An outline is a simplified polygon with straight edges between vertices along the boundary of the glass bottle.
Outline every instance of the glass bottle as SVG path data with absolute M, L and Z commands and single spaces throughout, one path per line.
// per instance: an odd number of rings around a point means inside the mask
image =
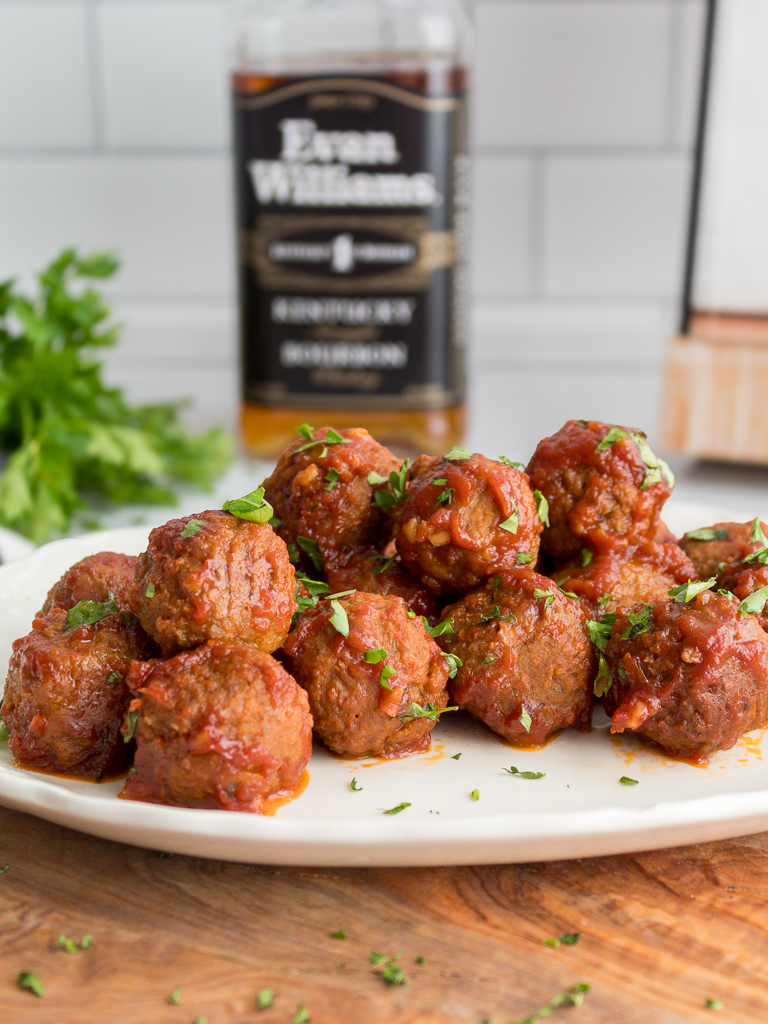
M 294 437 L 297 424 L 366 427 L 377 439 L 402 453 L 440 453 L 461 441 L 464 427 L 464 359 L 467 325 L 467 206 L 468 190 L 466 97 L 472 23 L 464 0 L 243 0 L 232 6 L 234 124 L 243 441 L 246 452 L 257 457 L 274 456 Z

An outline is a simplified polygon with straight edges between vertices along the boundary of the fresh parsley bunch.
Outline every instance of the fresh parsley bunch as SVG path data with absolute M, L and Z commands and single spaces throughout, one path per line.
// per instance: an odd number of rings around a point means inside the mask
M 111 254 L 99 253 L 81 257 L 74 249 L 65 250 L 38 275 L 39 289 L 35 298 L 18 293 L 13 280 L 0 283 L 0 459 L 0 524 L 19 531 L 38 543 L 66 531 L 75 513 L 87 507 L 87 501 L 101 498 L 113 503 L 171 503 L 174 499 L 171 482 L 186 482 L 206 489 L 232 458 L 232 439 L 219 428 L 191 438 L 179 420 L 177 404 L 130 406 L 119 389 L 104 385 L 101 364 L 93 355 L 95 350 L 116 344 L 119 328 L 104 325 L 111 311 L 97 291 L 82 282 L 112 277 L 119 265 Z

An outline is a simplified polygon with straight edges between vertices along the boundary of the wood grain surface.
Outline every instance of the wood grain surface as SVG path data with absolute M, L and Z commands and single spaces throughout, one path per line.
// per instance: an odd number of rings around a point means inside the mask
M 423 869 L 305 869 L 242 865 L 157 853 L 94 838 L 16 812 L 0 809 L 0 878 L 0 1021 L 4 1024 L 194 1024 L 290 1024 L 302 1003 L 314 1024 L 479 1024 L 486 1018 L 495 1024 L 524 1020 L 570 987 L 584 981 L 592 986 L 580 1006 L 558 1008 L 548 1020 L 570 1024 L 686 1024 L 693 1022 L 752 1022 L 768 1020 L 768 835 L 633 855 L 539 864 Z M 389 987 L 372 969 L 371 950 L 400 957 L 407 984 Z M 16 982 L 19 971 L 34 971 L 46 989 L 41 998 L 20 989 Z M 94 938 L 91 948 L 73 954 L 54 948 L 61 933 L 79 943 L 87 932 Z M 576 945 L 550 948 L 542 941 L 580 931 Z M 263 988 L 275 991 L 273 1006 L 259 1012 L 255 1000 Z M 723 1001 L 722 1010 L 705 1009 L 707 997 Z M 167 1001 L 176 987 L 182 992 L 178 1006 Z M 342 929 L 346 940 L 330 937 Z

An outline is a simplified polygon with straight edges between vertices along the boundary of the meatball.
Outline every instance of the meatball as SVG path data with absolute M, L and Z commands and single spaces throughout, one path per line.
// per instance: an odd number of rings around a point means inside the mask
M 166 655 L 204 644 L 208 639 L 246 642 L 269 654 L 281 646 L 287 635 L 296 606 L 293 570 L 285 544 L 268 524 L 252 522 L 215 509 L 172 521 L 151 531 L 147 550 L 138 557 L 132 603 L 146 631 L 156 640 Z
M 404 601 L 397 596 L 357 593 L 332 601 L 324 601 L 301 616 L 295 630 L 289 636 L 284 648 L 297 681 L 307 690 L 317 735 L 335 754 L 358 757 L 370 756 L 397 757 L 428 749 L 431 731 L 440 711 L 447 706 L 446 684 L 450 668 L 419 617 L 410 618 Z
M 679 543 L 694 565 L 698 579 L 706 580 L 720 573 L 725 566 L 739 561 L 762 546 L 762 541 L 753 539 L 753 523 L 718 522 L 711 526 L 691 531 L 683 536 Z M 768 525 L 761 523 L 763 531 L 768 531 Z
M 353 589 L 367 593 L 391 594 L 402 598 L 408 607 L 419 615 L 424 615 L 433 626 L 440 618 L 440 605 L 436 596 L 406 570 L 399 558 L 383 556 L 370 547 L 353 552 L 343 561 L 328 569 L 327 577 L 330 591 L 337 592 Z
M 128 779 L 120 796 L 130 799 L 188 807 L 267 813 L 273 804 L 297 796 L 310 755 L 312 721 L 305 692 L 275 659 L 250 645 L 211 640 L 193 651 L 184 651 L 169 659 L 134 663 L 126 681 L 134 695 L 123 728 L 125 736 L 136 735 L 135 772 Z
M 55 607 L 70 609 L 84 599 L 101 603 L 106 602 L 111 593 L 119 610 L 129 611 L 137 557 L 113 552 L 101 552 L 85 558 L 73 565 L 49 591 L 39 615 L 46 615 Z
M 347 549 L 370 545 L 376 548 L 383 547 L 391 537 L 393 526 L 386 508 L 374 500 L 375 491 L 382 486 L 368 481 L 369 475 L 386 480 L 400 469 L 400 462 L 387 448 L 375 441 L 364 428 L 351 428 L 336 432 L 327 426 L 299 438 L 282 453 L 272 474 L 264 483 L 266 500 L 273 506 L 275 515 L 281 522 L 276 530 L 288 545 L 296 545 L 298 537 L 316 543 L 324 563 L 333 562 Z M 310 564 L 300 549 L 293 556 L 300 559 L 301 566 L 309 571 Z
M 395 543 L 406 569 L 436 593 L 455 596 L 465 593 L 501 571 L 536 560 L 542 524 L 527 476 L 516 467 L 475 454 L 468 457 L 454 457 L 420 456 L 414 463 L 406 496 L 396 512 L 397 524 Z
M 555 573 L 552 578 L 563 590 L 573 594 L 580 602 L 588 616 L 594 619 L 606 612 L 611 613 L 645 601 L 653 602 L 666 600 L 670 589 L 677 584 L 676 578 L 649 566 L 616 558 L 609 555 L 600 555 L 585 566 L 571 566 Z
M 660 510 L 671 493 L 674 479 L 668 467 L 649 448 L 641 431 L 592 421 L 570 420 L 553 436 L 540 441 L 527 469 L 532 486 L 543 494 L 549 504 L 549 526 L 545 528 L 541 540 L 542 548 L 556 559 L 567 561 L 576 559 L 584 546 L 598 554 L 622 554 L 630 547 L 653 537 L 659 525 Z
M 659 744 L 669 755 L 703 762 L 718 750 L 730 749 L 744 732 L 766 725 L 768 718 L 768 638 L 753 616 L 740 613 L 735 600 L 707 590 L 688 602 L 668 601 L 618 614 L 604 653 L 614 681 L 603 698 L 607 713 L 612 717 L 612 732 L 631 730 Z
M 46 616 L 35 620 L 30 634 L 14 642 L 3 699 L 3 718 L 9 733 L 9 750 L 25 765 L 65 774 L 96 778 L 120 772 L 129 763 L 132 747 L 123 741 L 120 730 L 130 697 L 125 680 L 133 660 L 154 657 L 158 651 L 134 617 L 112 612 L 94 623 L 67 628 L 68 611 L 56 607 Z
M 455 702 L 516 747 L 540 747 L 566 726 L 575 725 L 582 729 L 589 729 L 596 656 L 586 626 L 585 614 L 577 602 L 563 594 L 551 580 L 525 568 L 509 571 L 445 609 L 443 623 L 451 619 L 454 632 L 440 635 L 439 644 L 462 662 L 449 688 Z

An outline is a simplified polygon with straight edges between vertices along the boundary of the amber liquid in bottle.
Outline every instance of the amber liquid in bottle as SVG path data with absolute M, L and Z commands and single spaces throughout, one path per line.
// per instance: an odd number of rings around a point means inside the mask
M 464 362 L 466 307 L 466 70 L 438 62 L 385 71 L 361 65 L 361 73 L 281 75 L 233 74 L 238 212 L 241 371 L 244 388 L 241 422 L 243 448 L 251 457 L 274 458 L 295 437 L 297 424 L 361 426 L 401 455 L 442 453 L 462 441 L 465 427 Z M 383 366 L 401 376 L 382 393 L 373 382 Z M 332 386 L 337 378 L 362 381 L 359 392 L 344 394 Z M 263 118 L 257 123 L 240 122 L 240 111 Z M 341 184 L 328 186 L 327 174 L 340 175 Z M 360 196 L 358 188 L 372 189 L 373 201 Z M 393 188 L 406 197 L 380 196 Z M 400 177 L 372 182 L 379 173 Z M 344 145 L 353 148 L 344 165 Z M 283 322 L 275 328 L 276 308 Z M 332 385 L 324 395 L 323 380 Z

